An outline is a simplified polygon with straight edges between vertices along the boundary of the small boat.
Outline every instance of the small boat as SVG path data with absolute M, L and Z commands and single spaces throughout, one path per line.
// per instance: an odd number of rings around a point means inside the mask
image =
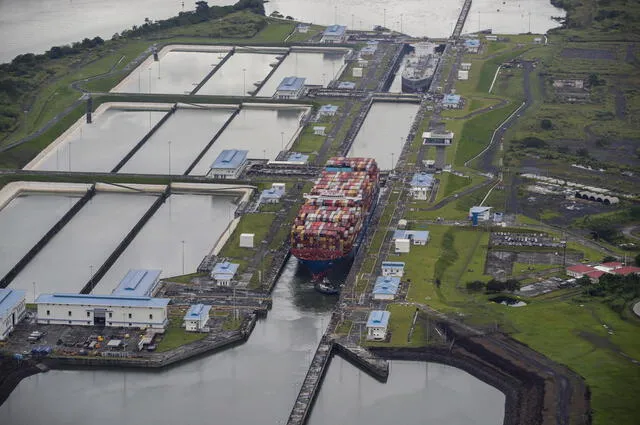
M 325 277 L 322 281 L 323 282 L 319 282 L 314 285 L 314 289 L 319 292 L 326 295 L 338 295 L 340 292 L 339 288 L 332 286 L 329 280 Z

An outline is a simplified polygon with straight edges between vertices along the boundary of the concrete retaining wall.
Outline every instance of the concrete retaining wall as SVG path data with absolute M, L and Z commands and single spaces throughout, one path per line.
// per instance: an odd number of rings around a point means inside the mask
M 25 193 L 41 193 L 58 194 L 62 195 L 67 194 L 84 194 L 91 186 L 90 184 L 76 183 L 59 183 L 43 182 L 21 181 L 7 183 L 0 191 L 0 210 L 2 209 L 15 198 Z

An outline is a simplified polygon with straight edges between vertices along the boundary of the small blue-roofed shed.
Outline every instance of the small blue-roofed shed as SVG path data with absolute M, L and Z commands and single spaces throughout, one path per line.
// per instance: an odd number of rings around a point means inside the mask
M 274 95 L 275 99 L 296 99 L 300 97 L 304 91 L 306 78 L 291 76 L 289 77 L 285 77 L 278 86 Z
M 434 178 L 432 174 L 422 173 L 416 173 L 413 177 L 410 184 L 410 193 L 414 199 L 421 200 L 426 200 L 428 195 L 429 191 L 433 185 Z
M 293 153 L 290 153 L 287 159 L 287 161 L 292 163 L 299 164 L 305 164 L 307 163 L 309 159 L 309 155 L 304 154 L 296 152 L 291 152 Z
M 0 291 L 0 341 L 5 340 L 13 330 L 16 324 L 20 322 L 25 315 L 26 311 L 25 296 L 26 298 L 26 291 L 7 288 L 2 288 Z
M 393 300 L 397 294 L 399 289 L 400 283 L 400 277 L 382 276 L 377 276 L 372 293 L 373 299 L 378 300 Z
M 401 278 L 403 276 L 405 268 L 405 263 L 403 262 L 384 261 L 381 266 L 382 276 L 389 276 Z
M 117 287 L 112 292 L 113 295 L 129 296 L 152 296 L 157 286 L 161 272 L 161 270 L 145 269 L 130 269 Z
M 323 35 L 321 41 L 323 43 L 339 43 L 344 41 L 346 37 L 346 33 L 347 27 L 340 25 L 330 25 L 324 30 Z
M 378 340 L 384 340 L 386 337 L 390 316 L 390 312 L 386 311 L 378 310 L 374 310 L 369 314 L 366 326 L 367 330 L 367 339 Z
M 457 94 L 447 94 L 443 99 L 442 104 L 445 108 L 452 109 L 459 108 L 461 105 L 461 96 Z
M 354 82 L 342 81 L 344 82 L 339 82 L 337 89 L 346 89 L 351 90 L 355 89 L 356 85 L 355 82 Z
M 320 107 L 318 112 L 319 116 L 334 116 L 338 110 L 338 106 L 336 105 L 327 104 Z
M 426 245 L 429 239 L 429 231 L 411 230 L 395 230 L 393 238 L 394 240 L 399 239 L 407 239 L 411 240 L 414 245 Z
M 231 282 L 233 279 L 240 265 L 236 263 L 232 263 L 225 261 L 216 263 L 211 273 L 211 275 L 216 282 L 217 286 L 230 286 Z
M 194 304 L 196 305 L 191 305 L 184 317 L 184 325 L 186 331 L 197 332 L 204 330 L 209 319 L 209 312 L 211 309 L 211 305 L 199 304 Z
M 471 52 L 472 53 L 477 53 L 480 47 L 480 40 L 476 39 L 468 39 L 464 41 L 464 45 L 467 51 Z
M 211 166 L 208 176 L 215 178 L 232 179 L 238 178 L 245 168 L 247 164 L 247 160 L 248 150 L 227 149 L 222 151 Z

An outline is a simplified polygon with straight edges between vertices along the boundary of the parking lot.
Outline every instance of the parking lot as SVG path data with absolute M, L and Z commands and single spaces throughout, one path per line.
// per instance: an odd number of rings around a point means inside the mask
M 490 239 L 490 245 L 497 246 L 529 247 L 543 247 L 562 248 L 564 244 L 560 241 L 555 239 L 544 233 L 526 233 L 504 232 L 492 232 Z

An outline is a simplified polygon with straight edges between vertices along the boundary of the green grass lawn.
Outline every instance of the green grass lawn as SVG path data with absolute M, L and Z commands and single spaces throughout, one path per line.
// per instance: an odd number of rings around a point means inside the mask
M 241 248 L 239 245 L 240 234 L 245 233 L 254 233 L 254 247 L 258 247 L 265 238 L 272 223 L 275 218 L 275 214 L 271 213 L 256 213 L 252 214 L 247 214 L 243 215 L 234 231 L 218 255 L 235 259 L 240 259 L 250 257 L 255 253 L 256 248 Z
M 326 136 L 315 135 L 312 127 L 321 126 L 325 127 L 325 134 L 329 133 L 333 127 L 333 123 L 311 123 L 304 128 L 300 136 L 291 149 L 291 151 L 306 153 L 316 153 L 320 150 L 326 139 Z
M 157 352 L 165 352 L 189 343 L 203 339 L 207 335 L 206 333 L 192 332 L 187 332 L 182 326 L 182 317 L 174 316 L 169 318 L 169 324 L 161 341 L 157 346 Z
M 457 192 L 465 188 L 473 183 L 473 180 L 470 176 L 466 177 L 460 176 L 450 173 L 440 173 L 441 182 L 441 186 L 445 189 L 440 189 L 436 201 L 440 199 L 444 198 Z
M 191 274 L 179 275 L 181 276 L 176 276 L 165 278 L 163 278 L 163 280 L 187 284 L 191 283 L 191 280 L 196 277 L 204 277 L 208 275 L 205 273 L 189 273 Z

